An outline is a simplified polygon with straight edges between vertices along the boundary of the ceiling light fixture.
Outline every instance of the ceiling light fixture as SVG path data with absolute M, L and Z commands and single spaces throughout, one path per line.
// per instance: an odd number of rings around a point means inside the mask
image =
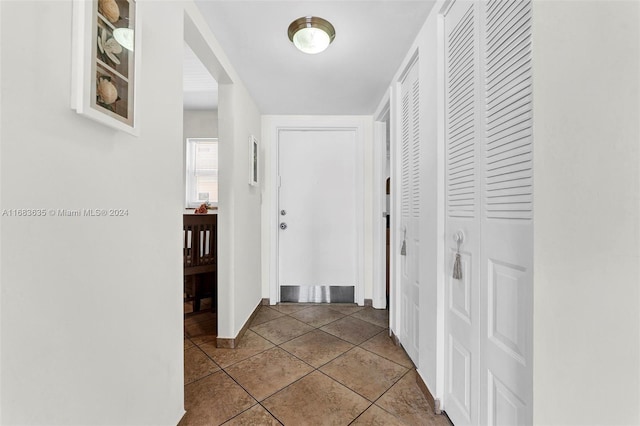
M 288 26 L 288 37 L 299 50 L 305 53 L 314 54 L 324 51 L 335 38 L 335 30 L 332 24 L 326 20 L 318 17 L 310 16 L 298 18 Z
M 134 51 L 134 30 L 129 28 L 116 28 L 113 32 L 113 36 L 118 43 L 130 51 Z

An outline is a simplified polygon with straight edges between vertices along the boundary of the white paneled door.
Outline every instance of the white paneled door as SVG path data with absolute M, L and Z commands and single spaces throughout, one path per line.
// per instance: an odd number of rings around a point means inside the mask
M 531 55 L 530 34 L 531 0 L 506 0 L 474 1 L 456 0 L 445 13 L 446 157 L 446 241 L 447 249 L 445 393 L 444 408 L 456 426 L 470 424 L 515 425 L 532 423 L 532 170 L 532 142 Z M 453 278 L 452 273 L 456 253 L 460 254 L 462 274 L 461 278 Z M 452 239 L 456 234 L 463 237 L 460 246 Z
M 401 318 L 400 337 L 407 352 L 416 365 L 418 364 L 419 344 L 419 273 L 420 251 L 419 229 L 420 209 L 420 175 L 419 171 L 420 163 L 419 94 L 418 61 L 416 60 L 410 67 L 401 82 L 401 114 L 400 121 L 401 125 L 400 152 L 401 169 L 400 190 L 401 211 L 400 218 L 400 238 L 402 243 L 400 260 L 401 270 L 400 290 L 401 306 Z
M 350 294 L 351 300 L 339 300 L 353 302 L 353 294 L 356 283 L 357 242 L 356 203 L 356 177 L 355 164 L 356 146 L 354 130 L 282 130 L 279 135 L 278 160 L 279 184 L 278 199 L 279 223 L 280 227 L 278 231 L 279 289 L 282 300 L 283 288 L 294 292 L 299 301 L 331 302 L 332 290 L 346 290 L 346 292 L 334 291 L 334 298 Z
M 532 376 L 533 256 L 533 166 L 531 59 L 531 0 L 492 0 L 481 3 L 485 19 L 484 34 L 484 90 L 482 164 L 483 169 L 482 190 L 482 214 L 481 283 L 483 303 L 481 307 L 482 325 L 481 350 L 483 354 L 481 376 L 481 419 L 485 424 L 506 425 L 532 424 L 533 390 Z
M 446 154 L 446 238 L 445 242 L 447 263 L 445 267 L 446 279 L 445 306 L 447 329 L 445 343 L 445 410 L 456 426 L 478 424 L 479 356 L 479 338 L 480 316 L 478 307 L 480 295 L 479 275 L 480 267 L 480 236 L 479 142 L 477 136 L 480 118 L 477 103 L 481 95 L 479 85 L 478 7 L 474 2 L 458 0 L 454 2 L 445 17 L 445 44 Z M 460 257 L 462 276 L 459 280 L 451 277 L 457 253 Z M 459 244 L 452 238 L 456 235 L 460 237 Z

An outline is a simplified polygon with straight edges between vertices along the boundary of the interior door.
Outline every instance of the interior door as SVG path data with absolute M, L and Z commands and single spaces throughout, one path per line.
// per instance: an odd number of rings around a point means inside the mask
M 485 87 L 482 198 L 483 203 L 481 224 L 483 237 L 481 252 L 482 324 L 481 344 L 482 360 L 480 402 L 482 424 L 532 425 L 532 311 L 533 223 L 532 219 L 533 199 L 533 183 L 531 61 L 531 0 L 512 1 L 494 0 L 481 4 L 485 14 L 484 61 Z
M 355 130 L 288 130 L 280 132 L 278 147 L 278 168 L 280 184 L 278 195 L 280 225 L 278 243 L 280 301 L 301 302 L 354 302 L 357 253 L 355 162 L 356 148 Z
M 447 11 L 445 18 L 445 90 L 446 133 L 445 142 L 446 234 L 445 239 L 446 257 L 445 320 L 446 324 L 445 345 L 445 409 L 455 426 L 476 425 L 479 421 L 478 401 L 480 357 L 479 351 L 480 303 L 480 224 L 479 173 L 480 143 L 478 139 L 480 119 L 478 16 L 477 3 L 469 1 L 456 0 Z M 456 254 L 460 255 L 462 276 L 459 280 L 452 277 Z M 459 235 L 459 244 L 452 238 Z
M 400 338 L 407 353 L 417 366 L 418 362 L 419 348 L 419 272 L 420 250 L 419 230 L 420 212 L 420 171 L 419 86 L 418 61 L 416 60 L 401 81 L 401 168 L 400 197 L 401 201 L 400 236 L 402 243 L 400 260 L 401 276 L 400 282 L 401 316 Z
M 446 175 L 448 271 L 451 271 L 459 248 L 463 277 L 455 279 L 449 274 L 446 292 L 446 373 L 445 410 L 456 426 L 470 424 L 532 424 L 532 270 L 533 254 L 532 211 L 533 205 L 531 63 L 531 0 L 502 0 L 474 1 L 456 0 L 445 15 L 446 139 Z M 460 246 L 452 238 L 455 234 L 463 238 Z

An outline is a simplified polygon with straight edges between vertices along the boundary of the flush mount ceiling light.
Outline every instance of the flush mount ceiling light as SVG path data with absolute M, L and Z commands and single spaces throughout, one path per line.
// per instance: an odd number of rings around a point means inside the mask
M 129 28 L 116 28 L 113 32 L 113 36 L 118 43 L 130 51 L 134 51 L 134 30 Z
M 335 38 L 335 30 L 332 24 L 326 20 L 318 17 L 309 16 L 299 18 L 292 22 L 288 28 L 288 34 L 289 38 L 298 49 L 305 53 L 314 54 L 324 51 Z

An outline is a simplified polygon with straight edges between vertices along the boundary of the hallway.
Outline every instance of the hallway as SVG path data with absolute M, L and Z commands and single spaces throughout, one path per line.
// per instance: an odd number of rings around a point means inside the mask
M 185 321 L 184 356 L 185 362 L 185 415 L 179 425 L 247 424 L 332 425 L 449 425 L 445 416 L 435 416 L 415 381 L 415 368 L 403 350 L 395 345 L 388 336 L 388 311 L 345 304 L 320 305 L 304 304 L 284 304 L 273 306 L 262 306 L 236 349 L 218 349 L 215 343 L 215 320 L 208 314 L 191 317 Z

